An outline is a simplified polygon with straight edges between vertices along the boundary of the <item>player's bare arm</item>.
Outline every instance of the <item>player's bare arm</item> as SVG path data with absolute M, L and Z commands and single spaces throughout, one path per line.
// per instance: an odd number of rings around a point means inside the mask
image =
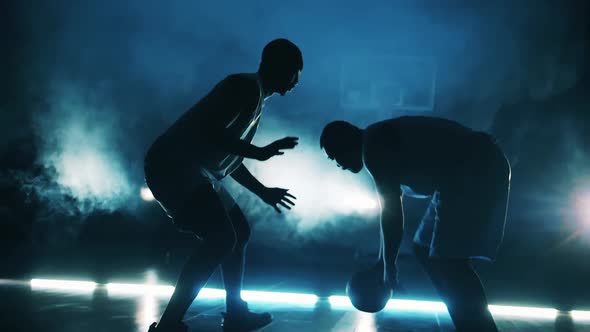
M 245 166 L 242 163 L 230 176 L 243 186 L 258 196 L 266 203 L 274 208 L 277 213 L 281 213 L 279 205 L 289 210 L 295 204 L 292 200 L 296 199 L 296 197 L 288 193 L 288 189 L 278 188 L 270 188 L 265 186 L 257 180 Z
M 255 80 L 250 80 L 246 78 L 230 77 L 220 84 L 222 85 L 218 93 L 211 97 L 210 105 L 215 109 L 209 113 L 210 117 L 202 130 L 206 134 L 204 138 L 200 137 L 199 139 L 207 139 L 210 143 L 218 146 L 229 153 L 246 158 L 257 159 L 260 154 L 260 148 L 248 142 L 234 138 L 227 133 L 227 129 L 231 123 L 237 119 L 242 113 L 249 112 L 253 112 L 257 106 L 260 95 L 259 89 Z
M 210 142 L 217 145 L 229 153 L 246 158 L 262 161 L 270 159 L 271 157 L 284 154 L 282 150 L 294 148 L 298 143 L 298 137 L 286 137 L 275 141 L 263 147 L 259 147 L 243 140 L 232 138 L 232 136 L 227 134 L 227 127 L 241 115 L 254 113 L 261 97 L 259 87 L 255 79 L 241 78 L 229 78 L 224 84 L 219 93 L 212 97 L 217 100 L 212 100 L 212 105 L 217 105 L 205 129 L 210 139 Z
M 384 265 L 384 281 L 393 286 L 396 280 L 396 262 L 403 235 L 404 224 L 404 220 L 402 200 L 402 193 L 400 187 L 400 182 L 397 176 L 383 159 L 382 155 L 388 152 L 378 143 L 370 143 L 365 145 L 364 150 L 364 161 L 367 171 L 371 174 L 378 192 L 379 200 L 381 208 L 380 223 L 383 244 L 380 252 Z

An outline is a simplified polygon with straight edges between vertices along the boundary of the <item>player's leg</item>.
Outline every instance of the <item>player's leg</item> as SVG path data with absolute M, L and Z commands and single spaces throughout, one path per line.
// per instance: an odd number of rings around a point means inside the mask
M 414 249 L 416 256 L 424 267 L 438 292 L 448 308 L 449 313 L 458 332 L 467 331 L 480 331 L 484 332 L 491 331 L 496 332 L 497 328 L 489 310 L 484 288 L 477 274 L 467 259 L 450 259 L 428 258 L 429 248 L 415 244 Z
M 471 195 L 467 192 L 448 195 L 442 192 L 439 206 L 437 210 L 438 219 L 435 224 L 432 241 L 429 252 L 430 256 L 424 263 L 435 286 L 445 300 L 454 323 L 458 331 L 498 331 L 493 319 L 490 313 L 484 288 L 476 272 L 470 263 L 470 258 L 484 258 L 493 261 L 503 236 L 508 189 L 505 184 L 497 185 L 480 185 L 479 195 Z
M 236 203 L 231 209 L 229 213 L 229 217 L 236 235 L 236 244 L 233 251 L 226 257 L 222 264 L 222 275 L 226 292 L 226 308 L 229 312 L 235 306 L 239 305 L 241 301 L 241 291 L 242 289 L 246 247 L 250 236 L 250 227 L 243 213 Z
M 498 330 L 489 309 L 484 287 L 468 259 L 434 259 L 429 263 L 439 272 L 435 274 L 442 278 L 440 283 L 444 285 L 444 290 L 447 294 L 447 306 L 452 314 L 453 320 L 458 331 L 468 331 L 497 332 Z
M 226 291 L 226 308 L 227 312 L 223 314 L 223 327 L 225 331 L 231 331 L 235 330 L 244 331 L 249 331 L 260 328 L 272 322 L 272 317 L 270 313 L 265 312 L 259 313 L 251 312 L 246 302 L 242 300 L 240 295 L 242 288 L 246 247 L 250 236 L 250 227 L 246 218 L 237 204 L 234 204 L 229 213 L 230 219 L 236 234 L 236 244 L 232 253 L 227 256 L 222 264 L 222 274 Z
M 173 214 L 174 222 L 182 231 L 194 233 L 201 239 L 196 244 L 194 250 L 186 262 L 180 274 L 173 294 L 164 312 L 158 325 L 159 330 L 173 329 L 179 325 L 186 312 L 215 269 L 232 251 L 236 242 L 236 236 L 228 216 L 217 194 L 211 185 L 202 185 L 194 192 L 189 201 L 185 204 L 186 208 Z
M 487 204 L 490 200 L 474 195 L 470 191 L 442 190 L 431 203 L 414 238 L 414 249 L 416 256 L 425 269 L 439 294 L 447 306 L 450 315 L 458 331 L 497 331 L 494 321 L 489 311 L 484 288 L 477 274 L 470 264 L 469 257 L 478 256 L 491 256 L 493 251 L 499 244 L 499 229 L 503 229 L 503 219 L 495 220 L 490 212 L 497 204 Z M 490 214 L 490 218 L 482 220 L 483 214 Z
M 437 213 L 437 207 L 439 203 L 439 193 L 435 192 L 432 197 L 423 217 L 422 218 L 413 238 L 413 243 L 425 247 L 430 247 L 432 240 L 434 229 L 435 224 L 438 218 Z

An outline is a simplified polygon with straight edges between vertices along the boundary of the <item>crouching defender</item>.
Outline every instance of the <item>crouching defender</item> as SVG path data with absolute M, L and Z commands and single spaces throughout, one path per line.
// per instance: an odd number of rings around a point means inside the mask
M 376 123 L 363 130 L 342 120 L 329 123 L 322 132 L 320 144 L 330 159 L 334 160 L 345 170 L 358 174 L 365 166 L 373 179 L 380 197 L 381 213 L 381 247 L 379 260 L 376 266 L 383 269 L 383 281 L 393 288 L 396 282 L 396 262 L 404 226 L 402 196 L 430 198 L 431 202 L 414 237 L 415 254 L 425 269 L 444 302 L 458 331 L 498 331 L 495 323 L 488 309 L 486 296 L 479 278 L 469 262 L 473 259 L 494 261 L 503 237 L 510 183 L 510 166 L 505 156 L 490 136 L 485 133 L 472 130 L 455 122 L 439 118 L 415 116 L 405 116 Z
M 286 137 L 261 148 L 251 144 L 259 124 L 264 100 L 276 93 L 284 95 L 298 83 L 299 74 L 303 67 L 302 55 L 298 47 L 287 39 L 278 39 L 270 42 L 264 48 L 259 69 L 256 73 L 230 75 L 220 82 L 204 97 L 185 113 L 150 146 L 145 159 L 145 174 L 146 182 L 154 196 L 179 229 L 197 236 L 200 240 L 182 270 L 171 298 L 159 322 L 151 324 L 149 332 L 186 331 L 187 327 L 182 322 L 184 315 L 217 266 L 221 265 L 226 294 L 226 310 L 222 323 L 225 331 L 251 331 L 271 323 L 270 313 L 252 313 L 240 296 L 242 285 L 245 249 L 250 233 L 250 227 L 240 208 L 219 182 L 228 175 L 280 212 L 279 205 L 290 210 L 294 197 L 285 189 L 264 187 L 242 164 L 244 157 L 264 161 L 274 156 L 284 154 L 282 150 L 294 148 L 297 144 L 297 137 Z

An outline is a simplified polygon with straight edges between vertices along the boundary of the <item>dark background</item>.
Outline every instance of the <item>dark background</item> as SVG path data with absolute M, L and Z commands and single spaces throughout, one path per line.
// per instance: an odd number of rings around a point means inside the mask
M 116 278 L 136 279 L 145 269 L 157 269 L 170 284 L 193 240 L 176 232 L 155 203 L 140 200 L 143 153 L 154 138 L 227 73 L 256 71 L 262 47 L 273 38 L 287 37 L 300 46 L 306 64 L 295 92 L 268 100 L 256 144 L 293 134 L 302 137 L 297 150 L 269 163 L 247 163 L 266 185 L 290 187 L 301 203 L 291 213 L 279 215 L 230 181 L 228 185 L 250 219 L 254 232 L 250 248 L 248 277 L 254 283 L 289 276 L 297 280 L 295 289 L 320 294 L 340 293 L 350 272 L 374 258 L 377 246 L 377 213 L 354 204 L 375 197 L 367 175 L 344 174 L 326 160 L 317 144 L 322 125 L 341 118 L 362 125 L 401 114 L 425 114 L 448 118 L 494 134 L 512 162 L 512 190 L 504 244 L 495 265 L 477 264 L 492 300 L 554 306 L 561 309 L 590 307 L 588 253 L 590 246 L 589 127 L 590 85 L 590 6 L 587 1 L 321 1 L 232 1 L 163 1 L 39 2 L 3 2 L 0 95 L 0 218 L 1 274 L 7 276 L 85 278 L 104 282 Z M 406 202 L 406 237 L 400 257 L 400 277 L 411 297 L 433 296 L 423 285 L 424 275 L 415 265 L 408 245 L 426 204 L 409 198 Z M 419 108 L 395 103 L 399 85 L 411 90 L 413 82 L 428 88 L 417 88 Z M 376 81 L 386 82 L 374 91 Z M 425 58 L 431 67 L 419 65 Z M 382 101 L 377 107 L 368 100 Z

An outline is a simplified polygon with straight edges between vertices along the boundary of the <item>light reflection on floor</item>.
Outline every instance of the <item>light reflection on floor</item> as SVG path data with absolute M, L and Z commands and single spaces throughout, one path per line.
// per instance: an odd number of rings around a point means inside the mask
M 356 312 L 357 317 L 357 323 L 355 324 L 355 328 L 357 331 L 376 332 L 377 328 L 375 319 L 375 315 L 373 314 L 361 312 Z
M 152 292 L 148 291 L 141 295 L 139 306 L 138 304 L 137 308 L 138 310 L 136 315 L 137 319 L 136 323 L 140 329 L 147 331 L 149 327 L 153 322 L 158 321 L 161 314 L 159 310 L 157 295 Z M 150 287 L 157 286 L 157 282 L 158 282 L 156 274 L 152 271 L 148 271 L 146 277 L 146 286 Z
M 94 321 L 106 321 L 110 324 L 109 331 L 128 331 L 131 325 L 135 331 L 146 331 L 151 323 L 158 320 L 173 290 L 173 286 L 159 285 L 156 275 L 147 273 L 143 284 L 117 283 L 102 285 L 81 281 L 71 282 L 37 279 L 31 281 L 29 294 L 32 298 L 33 320 L 42 324 L 47 332 L 62 331 L 66 332 L 79 330 L 82 325 L 87 332 L 105 330 Z M 362 313 L 352 309 L 347 298 L 337 296 L 319 299 L 313 295 L 256 291 L 244 291 L 253 309 L 271 311 L 275 317 L 275 322 L 262 330 L 266 332 L 317 331 L 343 332 L 354 331 L 376 332 L 381 331 L 454 331 L 445 306 L 441 302 L 393 299 L 384 311 L 377 314 Z M 590 311 L 559 312 L 555 309 L 491 305 L 490 309 L 497 321 L 501 331 L 564 331 L 569 332 L 590 331 Z M 187 313 L 187 323 L 193 331 L 219 331 L 220 313 L 223 309 L 224 290 L 206 289 Z M 3 280 L 0 284 L 0 289 L 22 287 L 23 282 Z
M 156 295 L 155 297 L 152 293 L 141 296 L 136 315 L 137 318 L 136 323 L 140 330 L 148 331 L 149 325 L 156 321 L 158 321 L 161 314 L 158 307 Z

